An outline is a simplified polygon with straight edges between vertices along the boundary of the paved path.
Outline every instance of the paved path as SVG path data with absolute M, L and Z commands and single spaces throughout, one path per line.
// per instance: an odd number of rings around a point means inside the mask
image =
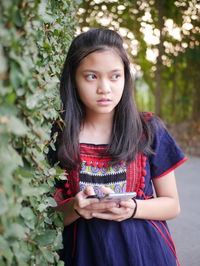
M 180 197 L 181 207 L 181 214 L 177 218 L 173 220 L 168 222 L 176 247 L 181 266 L 200 266 L 200 158 L 196 157 L 188 157 L 188 161 L 186 162 L 175 170 L 178 188 Z

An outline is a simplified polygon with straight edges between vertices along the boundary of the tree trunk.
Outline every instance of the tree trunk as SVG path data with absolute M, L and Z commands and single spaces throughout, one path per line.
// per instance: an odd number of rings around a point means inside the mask
M 177 89 L 177 77 L 178 79 L 177 74 L 178 74 L 176 70 L 177 69 L 176 67 L 176 63 L 174 60 L 174 69 L 173 80 L 172 95 L 172 110 L 171 114 L 173 119 L 173 122 L 177 120 L 177 116 L 176 111 L 177 110 L 176 105 Z
M 194 92 L 193 97 L 192 112 L 192 116 L 194 121 L 199 120 L 200 120 L 200 88 L 199 86 L 200 82 L 200 78 L 196 78 L 195 82 L 194 83 Z
M 162 56 L 164 52 L 163 39 L 163 29 L 164 27 L 163 10 L 165 0 L 155 0 L 156 8 L 157 6 L 158 16 L 158 26 L 160 33 L 160 38 L 158 46 L 158 54 L 156 66 L 155 80 L 156 82 L 155 101 L 155 106 L 156 114 L 161 117 L 162 117 L 162 99 L 161 101 L 162 93 L 162 85 L 161 87 L 162 81 Z

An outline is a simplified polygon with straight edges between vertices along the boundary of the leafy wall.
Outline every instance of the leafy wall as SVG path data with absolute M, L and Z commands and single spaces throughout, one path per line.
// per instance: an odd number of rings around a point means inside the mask
M 0 4 L 0 123 L 0 231 L 0 265 L 18 265 L 22 266 L 31 265 L 63 265 L 59 260 L 56 251 L 62 247 L 61 240 L 61 219 L 52 211 L 51 206 L 55 206 L 55 202 L 52 197 L 54 190 L 54 178 L 65 178 L 61 170 L 49 166 L 45 160 L 48 149 L 52 121 L 57 120 L 60 102 L 58 96 L 59 76 L 68 46 L 75 31 L 76 23 L 74 14 L 77 1 L 63 0 L 33 0 L 15 0 L 2 0 Z

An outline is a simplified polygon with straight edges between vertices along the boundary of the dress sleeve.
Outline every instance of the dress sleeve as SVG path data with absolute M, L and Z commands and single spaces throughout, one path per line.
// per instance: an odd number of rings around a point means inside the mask
M 153 149 L 154 153 L 151 157 L 150 160 L 151 178 L 154 179 L 160 178 L 164 176 L 176 168 L 188 159 L 186 157 L 176 142 L 167 130 L 163 124 L 159 120 L 153 119 L 152 123 L 154 129 L 155 135 L 153 143 Z
M 57 188 L 55 193 L 54 198 L 58 205 L 65 203 L 74 198 L 72 195 L 70 188 L 70 186 L 67 180 L 63 181 L 65 180 L 57 180 L 55 186 Z

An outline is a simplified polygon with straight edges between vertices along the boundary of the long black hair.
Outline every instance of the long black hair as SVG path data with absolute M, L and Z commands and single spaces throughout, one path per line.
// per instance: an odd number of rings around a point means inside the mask
M 108 145 L 108 152 L 112 157 L 114 163 L 121 161 L 131 162 L 139 151 L 144 152 L 149 152 L 151 151 L 150 147 L 152 139 L 152 135 L 151 130 L 141 113 L 137 110 L 132 93 L 132 82 L 130 70 L 130 64 L 125 50 L 123 46 L 123 40 L 119 34 L 112 30 L 101 28 L 94 28 L 77 36 L 72 42 L 67 55 L 62 73 L 60 87 L 60 94 L 63 107 L 63 119 L 65 122 L 65 126 L 61 134 L 57 151 L 57 157 L 60 162 L 61 166 L 71 169 L 76 168 L 80 162 L 80 149 L 79 138 L 80 130 L 85 118 L 85 107 L 80 99 L 76 88 L 75 77 L 76 71 L 82 59 L 94 52 L 103 50 L 114 49 L 121 58 L 124 64 L 125 82 L 122 97 L 115 109 L 112 131 L 111 141 Z

